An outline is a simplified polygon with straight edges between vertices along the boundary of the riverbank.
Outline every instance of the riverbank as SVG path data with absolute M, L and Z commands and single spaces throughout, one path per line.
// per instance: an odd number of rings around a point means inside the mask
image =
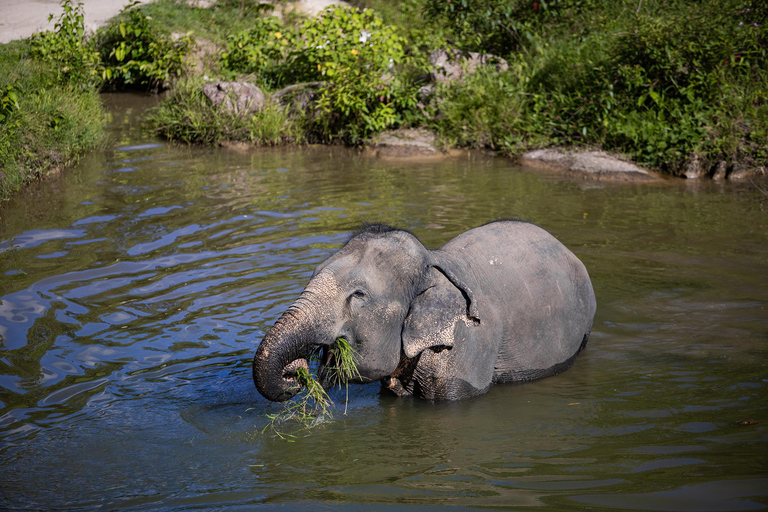
M 188 143 L 220 143 L 224 138 L 257 145 L 293 141 L 363 145 L 385 130 L 417 128 L 434 132 L 438 148 L 484 148 L 512 157 L 537 158 L 535 150 L 555 146 L 619 154 L 616 162 L 627 160 L 660 174 L 690 178 L 739 179 L 764 174 L 768 160 L 768 76 L 766 69 L 766 8 L 744 8 L 731 1 L 726 8 L 713 0 L 691 5 L 649 1 L 641 4 L 592 0 L 548 7 L 537 2 L 470 2 L 456 6 L 434 0 L 413 0 L 396 4 L 374 0 L 353 2 L 361 10 L 353 16 L 340 10 L 327 12 L 322 20 L 301 21 L 263 16 L 245 30 L 230 32 L 221 51 L 221 58 L 209 81 L 229 89 L 258 86 L 264 95 L 264 111 L 259 105 L 245 113 L 203 99 L 204 82 L 188 82 L 162 106 L 149 123 L 158 135 Z M 265 135 L 254 127 L 278 125 L 273 116 L 288 112 L 285 132 Z M 546 163 L 571 168 L 566 159 L 547 158 Z
M 99 55 L 84 68 L 99 73 L 95 85 L 67 79 L 68 86 L 87 95 L 100 88 L 171 89 L 171 93 L 147 119 L 147 127 L 158 135 L 183 143 L 272 145 L 290 143 L 339 143 L 362 146 L 389 130 L 416 129 L 433 133 L 437 148 L 484 148 L 517 159 L 548 147 L 575 148 L 613 153 L 657 174 L 690 178 L 742 178 L 764 173 L 768 162 L 768 68 L 764 24 L 768 19 L 765 8 L 708 0 L 692 5 L 648 1 L 641 4 L 588 0 L 552 6 L 536 2 L 469 1 L 458 6 L 435 0 L 413 0 L 395 3 L 373 0 L 352 1 L 354 9 L 328 9 L 318 18 L 308 16 L 292 2 L 277 2 L 274 7 L 246 2 L 179 2 L 162 0 L 132 9 L 91 38 L 84 37 L 76 48 L 91 48 Z M 3 77 L 6 120 L 24 110 L 14 97 L 36 95 L 35 84 L 20 87 Z M 39 66 L 28 43 L 19 42 L 14 51 L 32 67 Z M 254 90 L 259 100 L 243 109 L 235 91 Z M 218 102 L 204 91 L 207 86 L 222 93 Z M 133 55 L 137 49 L 153 48 L 154 54 Z M 158 35 L 155 40 L 142 39 L 138 33 Z M 573 160 L 549 158 L 548 165 Z M 87 151 L 93 140 L 73 153 Z M 31 138 L 46 137 L 28 129 Z M 46 172 L 27 173 L 33 178 Z

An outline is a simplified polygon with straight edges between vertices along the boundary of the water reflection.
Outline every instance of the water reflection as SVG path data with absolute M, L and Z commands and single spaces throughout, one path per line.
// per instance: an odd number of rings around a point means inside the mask
M 140 108 L 126 96 L 114 96 L 113 149 L 93 155 L 62 179 L 33 186 L 0 213 L 0 509 L 156 509 L 229 508 L 260 509 L 409 510 L 542 507 L 671 510 L 753 510 L 765 508 L 768 399 L 765 363 L 768 352 L 768 222 L 757 190 L 730 184 L 605 186 L 524 171 L 503 160 L 476 154 L 442 163 L 397 164 L 373 161 L 343 148 L 270 149 L 247 152 L 178 147 L 142 137 L 134 120 Z M 587 264 L 598 296 L 598 313 L 591 343 L 569 372 L 536 383 L 495 387 L 485 398 L 457 404 L 431 404 L 380 396 L 376 384 L 350 390 L 347 416 L 338 406 L 336 420 L 289 444 L 260 433 L 267 413 L 280 407 L 259 398 L 251 382 L 249 361 L 259 339 L 301 290 L 314 269 L 363 221 L 387 222 L 410 229 L 432 248 L 471 227 L 505 216 L 535 221 L 566 243 Z M 743 427 L 735 423 L 750 416 L 760 423 Z M 343 405 L 346 393 L 335 390 L 333 400 Z

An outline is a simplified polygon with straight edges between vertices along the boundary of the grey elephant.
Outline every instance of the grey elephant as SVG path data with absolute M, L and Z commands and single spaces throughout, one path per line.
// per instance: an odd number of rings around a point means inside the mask
M 434 251 L 427 250 L 412 233 L 382 225 L 369 225 L 358 232 L 337 252 L 318 266 L 303 292 L 270 329 L 259 346 L 253 361 L 253 376 L 258 392 L 271 401 L 289 400 L 299 389 L 296 380 L 298 367 L 307 367 L 307 356 L 321 352 L 322 364 L 329 365 L 329 347 L 339 338 L 345 338 L 355 351 L 359 383 L 381 381 L 383 388 L 401 396 L 414 396 L 432 400 L 459 400 L 484 394 L 492 384 L 532 380 L 560 373 L 569 368 L 587 342 L 596 308 L 594 291 L 585 266 L 572 252 L 546 231 L 528 222 L 504 220 L 471 229 Z

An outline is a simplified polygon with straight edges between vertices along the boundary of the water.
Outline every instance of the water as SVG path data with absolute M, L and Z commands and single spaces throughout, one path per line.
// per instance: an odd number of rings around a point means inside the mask
M 598 186 L 521 169 L 504 160 L 476 154 L 443 163 L 396 164 L 372 160 L 340 147 L 244 151 L 176 147 L 141 135 L 136 116 L 149 99 L 112 95 L 114 148 L 93 154 L 60 179 L 35 186 L 7 204 L 0 218 L 0 510 L 366 510 L 609 509 L 676 511 L 763 510 L 768 503 L 768 202 L 752 185 L 672 183 Z M 523 217 L 551 231 L 584 261 L 593 279 L 599 306 L 591 341 L 569 372 L 533 383 L 494 387 L 484 398 L 440 405 L 379 395 L 378 385 L 352 387 L 345 417 L 343 392 L 334 392 L 336 419 L 289 443 L 260 433 L 266 414 L 280 409 L 257 395 L 250 376 L 250 361 L 258 341 L 301 290 L 314 269 L 363 221 L 385 222 L 410 229 L 432 248 L 469 228 L 502 217 Z M 754 425 L 736 425 L 748 417 L 759 421 Z

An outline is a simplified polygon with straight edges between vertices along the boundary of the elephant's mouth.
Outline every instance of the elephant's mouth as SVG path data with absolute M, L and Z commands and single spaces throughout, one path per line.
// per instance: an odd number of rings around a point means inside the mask
M 309 365 L 307 359 L 303 358 L 299 358 L 291 362 L 285 366 L 282 372 L 282 378 L 292 385 L 298 383 L 298 379 L 299 369 L 302 368 L 308 372 L 309 372 Z
M 321 345 L 316 347 L 308 355 L 296 359 L 287 364 L 283 369 L 281 375 L 287 386 L 292 388 L 301 387 L 305 385 L 299 377 L 300 369 L 303 369 L 306 376 L 313 378 L 313 366 L 314 368 L 314 378 L 326 389 L 330 388 L 334 383 L 334 354 L 327 345 Z

